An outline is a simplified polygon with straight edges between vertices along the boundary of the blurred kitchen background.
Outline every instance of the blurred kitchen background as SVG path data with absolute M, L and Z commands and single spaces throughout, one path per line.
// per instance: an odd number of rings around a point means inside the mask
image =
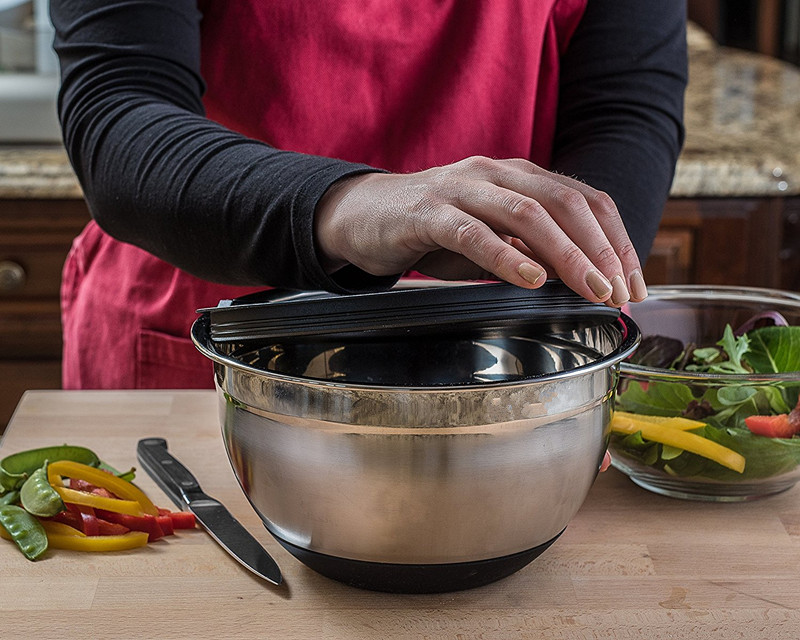
M 797 64 L 800 63 L 800 0 L 689 0 L 687 9 L 689 18 L 708 32 L 718 44 L 755 51 Z
M 58 87 L 58 64 L 56 56 L 52 49 L 53 30 L 48 13 L 48 0 L 0 0 L 0 142 L 31 142 L 36 141 L 57 142 L 59 134 L 58 122 L 55 116 L 55 98 Z
M 770 287 L 800 292 L 800 0 L 688 0 L 690 79 L 686 102 L 687 137 L 656 243 L 646 267 L 648 284 L 703 284 Z M 59 388 L 61 332 L 59 316 L 59 289 L 61 266 L 72 241 L 90 217 L 60 142 L 55 108 L 58 77 L 46 0 L 0 0 L 0 382 L 0 433 L 25 389 Z

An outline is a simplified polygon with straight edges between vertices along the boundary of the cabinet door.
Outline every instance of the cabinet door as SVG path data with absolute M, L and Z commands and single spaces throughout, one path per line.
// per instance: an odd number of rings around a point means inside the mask
M 59 388 L 61 384 L 61 347 L 62 343 L 59 296 L 62 266 L 73 240 L 91 218 L 83 200 L 0 199 L 0 382 L 0 433 L 5 425 L 23 392 L 29 389 L 46 389 Z
M 784 232 L 782 215 L 784 204 L 781 199 L 671 199 L 666 206 L 659 233 L 654 244 L 652 255 L 645 268 L 646 280 L 651 284 L 694 284 L 755 286 L 781 288 L 781 250 Z
M 694 231 L 687 228 L 676 227 L 661 229 L 654 241 L 645 270 L 646 279 L 648 283 L 657 284 L 686 284 L 690 282 L 693 267 L 692 263 L 694 239 Z
M 73 240 L 80 232 L 90 218 L 86 205 L 82 200 L 5 200 L 0 203 L 0 361 L 10 359 L 18 360 L 59 359 L 61 354 L 61 333 L 59 296 L 62 267 Z
M 800 197 L 795 197 L 786 200 L 783 221 L 783 240 L 780 253 L 781 273 L 781 289 L 800 292 Z

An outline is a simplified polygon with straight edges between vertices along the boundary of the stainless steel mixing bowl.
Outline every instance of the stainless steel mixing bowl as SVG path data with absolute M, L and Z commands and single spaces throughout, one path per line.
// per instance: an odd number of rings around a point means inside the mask
M 521 326 L 485 334 L 405 337 L 401 339 L 321 338 L 250 345 L 222 344 L 211 341 L 208 315 L 202 315 L 192 328 L 195 344 L 214 364 L 224 442 L 237 479 L 269 531 L 297 558 L 321 573 L 356 586 L 399 592 L 443 591 L 477 586 L 510 574 L 531 561 L 558 537 L 584 500 L 594 480 L 606 449 L 612 400 L 620 362 L 636 348 L 640 331 L 629 318 L 557 333 Z

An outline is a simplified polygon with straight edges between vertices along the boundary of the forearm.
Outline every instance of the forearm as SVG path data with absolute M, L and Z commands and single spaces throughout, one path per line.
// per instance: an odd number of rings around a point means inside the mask
M 645 4 L 636 0 L 589 0 L 585 17 L 575 34 L 563 60 L 558 129 L 555 142 L 553 169 L 574 176 L 610 194 L 615 201 L 642 262 L 649 253 L 670 188 L 683 139 L 683 96 L 688 77 L 686 56 L 685 5 L 677 0 Z

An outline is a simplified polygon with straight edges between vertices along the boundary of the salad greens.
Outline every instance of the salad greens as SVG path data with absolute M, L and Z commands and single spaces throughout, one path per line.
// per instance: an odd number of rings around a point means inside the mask
M 616 398 L 617 408 L 627 412 L 652 416 L 679 416 L 702 421 L 706 425 L 691 432 L 731 449 L 745 457 L 747 466 L 741 474 L 701 456 L 631 435 L 614 434 L 611 439 L 618 452 L 672 475 L 686 477 L 700 477 L 722 481 L 740 481 L 774 476 L 791 470 L 800 464 L 800 434 L 788 438 L 768 437 L 751 432 L 744 420 L 751 416 L 772 416 L 789 413 L 797 405 L 800 392 L 800 326 L 760 326 L 750 321 L 745 332 L 735 331 L 728 324 L 719 342 L 710 346 L 683 345 L 680 341 L 661 336 L 645 338 L 631 360 L 633 364 L 675 370 L 675 379 L 641 380 L 627 378 L 621 381 Z M 695 382 L 681 377 L 681 371 L 728 375 L 789 373 L 798 372 L 795 380 L 739 382 Z
M 764 327 L 753 332 L 750 341 L 750 351 L 747 356 L 748 361 L 756 372 L 800 372 L 800 327 Z

